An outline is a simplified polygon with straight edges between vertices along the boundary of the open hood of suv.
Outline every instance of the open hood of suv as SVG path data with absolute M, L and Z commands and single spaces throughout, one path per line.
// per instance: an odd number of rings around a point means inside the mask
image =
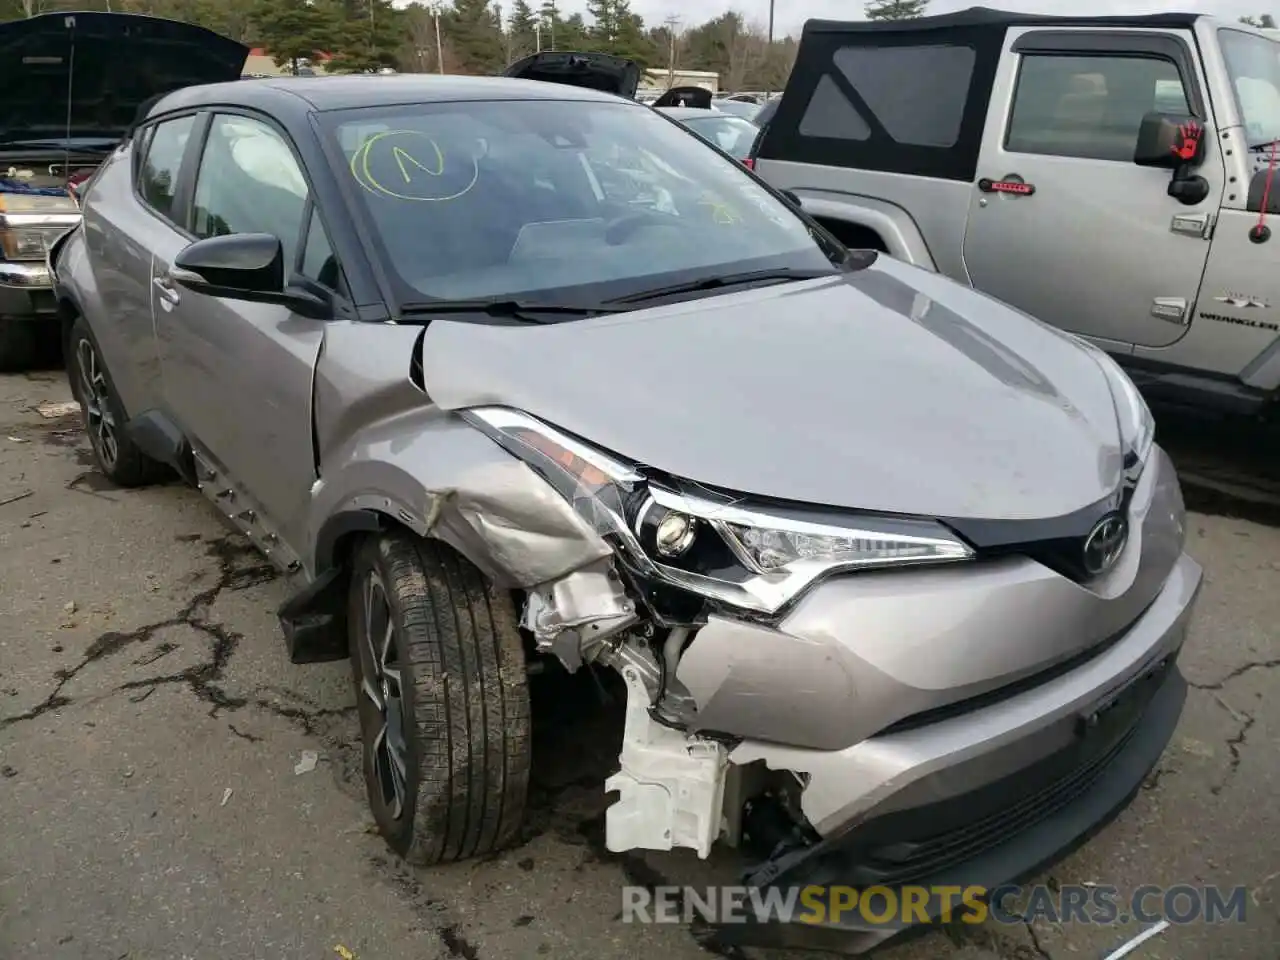
M 8 140 L 60 140 L 65 137 L 119 139 L 128 131 L 140 106 L 150 98 L 186 86 L 239 79 L 249 51 L 244 45 L 199 26 L 172 20 L 120 13 L 77 12 L 47 14 L 0 24 L 0 150 Z
M 616 94 L 628 98 L 634 98 L 640 82 L 640 66 L 634 61 L 599 53 L 544 51 L 525 58 L 509 66 L 502 74 L 508 77 L 543 81 L 588 88 Z
M 711 92 L 705 88 L 696 86 L 680 86 L 671 88 L 664 93 L 651 105 L 656 108 L 675 107 L 687 107 L 705 109 L 711 109 L 713 98 Z

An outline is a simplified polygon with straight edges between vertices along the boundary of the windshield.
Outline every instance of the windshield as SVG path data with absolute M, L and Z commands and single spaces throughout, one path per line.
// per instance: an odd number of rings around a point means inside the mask
M 1255 146 L 1280 139 L 1280 43 L 1257 35 L 1235 30 L 1223 29 L 1219 34 L 1225 62 L 1234 91 L 1249 145 Z
M 399 283 L 399 301 L 520 297 L 541 302 L 579 303 L 631 295 L 662 286 L 754 270 L 832 271 L 843 255 L 737 165 L 654 112 L 630 102 L 552 101 L 533 100 L 419 104 L 323 114 L 383 256 Z
M 701 137 L 715 144 L 722 150 L 735 157 L 743 158 L 747 156 L 759 129 L 747 120 L 735 116 L 713 115 L 691 118 L 682 118 L 681 122 Z

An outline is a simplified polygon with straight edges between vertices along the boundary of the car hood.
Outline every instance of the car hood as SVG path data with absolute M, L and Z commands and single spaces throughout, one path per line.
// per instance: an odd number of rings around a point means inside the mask
M 0 24 L 0 144 L 7 140 L 76 137 L 122 138 L 130 128 L 141 105 L 153 96 L 190 85 L 238 79 L 249 51 L 245 45 L 193 24 L 132 14 L 78 12 L 47 14 Z
M 547 51 L 533 54 L 509 66 L 502 74 L 507 77 L 544 81 L 588 88 L 616 94 L 630 99 L 635 97 L 640 82 L 640 67 L 635 61 L 598 53 Z
M 967 287 L 883 256 L 870 267 L 842 276 L 772 286 L 623 314 L 542 326 L 511 326 L 436 320 L 425 331 L 420 354 L 425 388 L 445 410 L 497 404 L 525 411 L 623 457 L 711 487 L 739 493 L 817 505 L 936 517 L 1011 520 L 1057 518 L 1094 504 L 1116 491 L 1123 477 L 1117 412 L 1103 368 L 1080 342 Z

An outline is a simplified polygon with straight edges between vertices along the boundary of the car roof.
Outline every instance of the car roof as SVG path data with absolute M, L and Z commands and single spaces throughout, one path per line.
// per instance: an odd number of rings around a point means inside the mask
M 189 87 L 169 93 L 152 108 L 151 114 L 214 105 L 251 107 L 271 112 L 308 112 L 415 103 L 438 103 L 495 100 L 542 100 L 611 102 L 635 105 L 633 101 L 608 93 L 562 84 L 498 77 L 481 77 L 423 74 L 399 74 L 395 75 L 348 75 L 325 77 L 277 77 L 246 82 L 242 80 Z

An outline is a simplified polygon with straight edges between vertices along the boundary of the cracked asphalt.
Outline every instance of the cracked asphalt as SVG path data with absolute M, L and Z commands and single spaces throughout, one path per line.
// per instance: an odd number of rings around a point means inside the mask
M 488 860 L 428 871 L 408 870 L 386 851 L 365 811 L 353 695 L 346 663 L 291 666 L 273 614 L 287 587 L 225 528 L 196 493 L 176 484 L 127 493 L 112 489 L 93 469 L 76 415 L 50 406 L 70 400 L 63 375 L 46 371 L 0 378 L 0 958 L 123 960 L 217 957 L 388 960 L 558 958 L 691 960 L 711 954 L 684 925 L 636 927 L 620 922 L 622 884 L 734 882 L 738 864 L 728 852 L 701 863 L 690 852 L 615 856 L 604 849 L 602 781 L 616 757 L 616 716 L 588 682 L 534 692 L 536 772 L 528 827 L 520 846 Z M 1111 825 L 1041 879 L 1048 884 L 1211 884 L 1248 887 L 1245 924 L 1173 926 L 1129 955 L 1137 960 L 1273 960 L 1280 937 L 1280 762 L 1274 747 L 1280 720 L 1280 436 L 1161 417 L 1161 436 L 1184 472 L 1190 506 L 1189 549 L 1207 569 L 1207 583 L 1181 664 L 1193 686 L 1176 738 L 1134 801 Z M 879 953 L 886 960 L 1035 960 L 1102 957 L 1140 931 L 1137 926 L 1058 925 L 1035 919 L 1010 925 L 950 926 Z M 721 955 L 779 960 L 805 954 L 731 950 Z M 305 750 L 319 755 L 311 772 L 294 772 Z

